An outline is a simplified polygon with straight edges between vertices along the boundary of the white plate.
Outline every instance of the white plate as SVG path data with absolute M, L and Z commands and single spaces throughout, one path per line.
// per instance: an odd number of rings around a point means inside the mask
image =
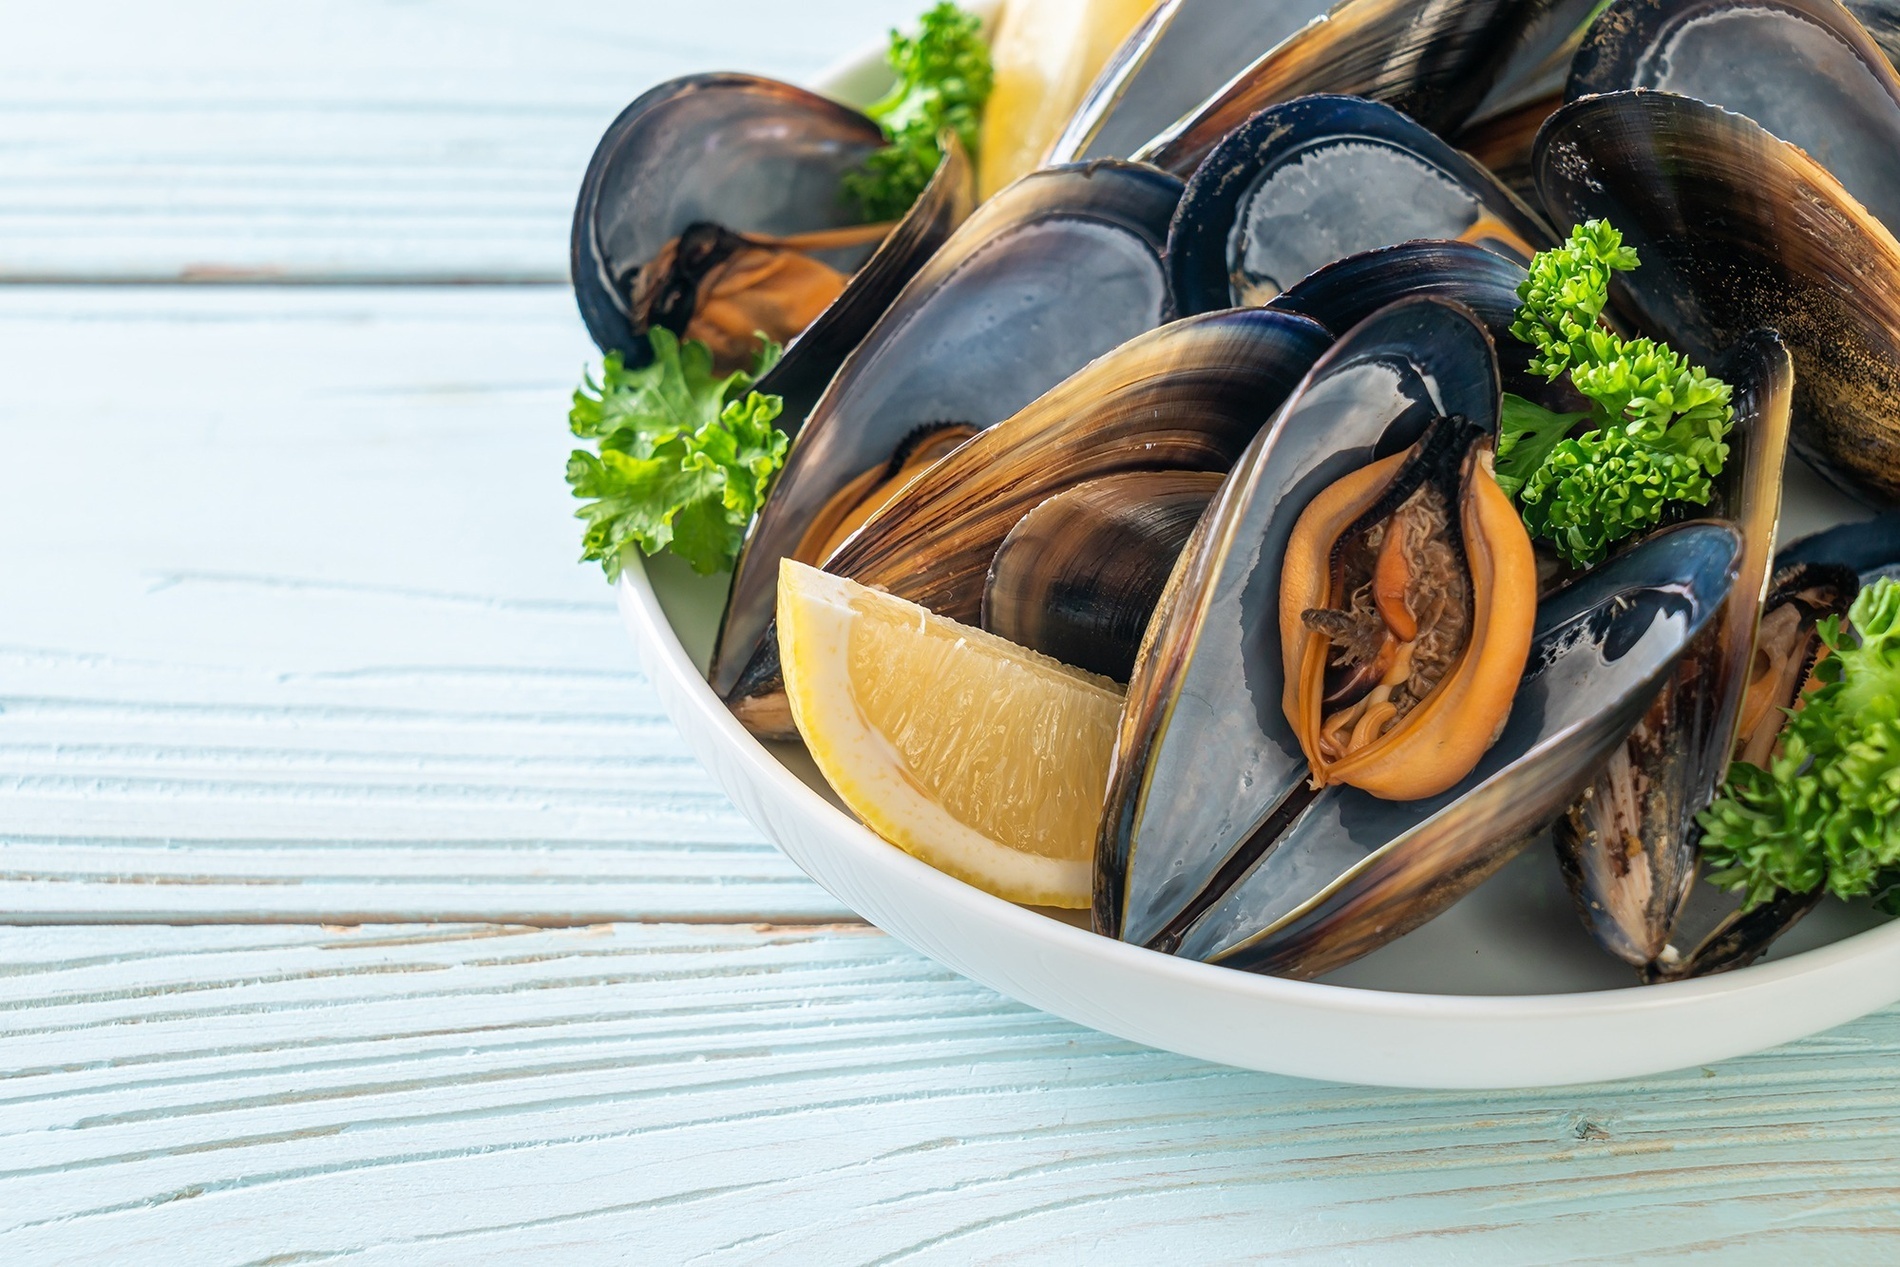
M 703 673 L 727 578 L 699 578 L 667 556 L 644 565 L 630 560 L 619 586 L 620 609 L 664 705 L 693 751 L 745 815 L 803 870 L 851 909 L 934 960 L 1032 1006 L 1136 1042 L 1230 1065 L 1284 1074 L 1395 1086 L 1485 1088 L 1548 1085 L 1644 1075 L 1736 1056 L 1828 1028 L 1900 999 L 1900 923 L 1880 924 L 1868 911 L 1829 900 L 1778 944 L 1769 962 L 1705 980 L 1636 988 L 1627 969 L 1595 949 L 1579 924 L 1547 846 L 1535 846 L 1455 907 L 1423 928 L 1318 983 L 1287 981 L 1182 960 L 1102 938 L 1062 919 L 1001 901 L 934 870 L 876 837 L 839 806 L 799 745 L 762 745 L 740 727 L 704 682 Z M 1803 469 L 1791 471 L 1783 540 L 1836 523 L 1841 502 Z M 876 52 L 843 64 L 822 86 L 860 100 L 880 86 Z

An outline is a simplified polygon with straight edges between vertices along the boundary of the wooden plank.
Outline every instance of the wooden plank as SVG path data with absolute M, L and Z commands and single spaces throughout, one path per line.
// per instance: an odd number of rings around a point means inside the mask
M 848 915 L 756 834 L 683 750 L 637 667 L 599 570 L 574 564 L 578 533 L 563 480 L 566 400 L 589 349 L 566 294 L 550 288 L 398 290 L 105 288 L 0 288 L 0 340 L 8 348 L 9 382 L 0 403 L 0 532 L 10 593 L 0 636 L 0 920 L 477 918 L 561 922 L 647 918 L 832 919 Z
M 0 930 L 0 1249 L 9 1261 L 50 1265 L 183 1258 L 196 1262 L 504 1263 L 528 1251 L 575 1261 L 806 1263 L 1135 1262 L 1191 1254 L 1211 1262 L 1892 1261 L 1900 1239 L 1900 1011 L 1758 1057 L 1635 1083 L 1501 1094 L 1383 1092 L 1240 1073 L 1136 1048 L 1032 1012 L 951 975 L 872 931 L 617 926 L 555 931 L 477 926 L 360 929 L 130 928 Z
M 921 0 L 828 0 L 825 5 L 729 0 L 716 13 L 690 5 L 553 0 L 524 5 L 497 0 L 337 0 L 321 5 L 239 5 L 203 0 L 154 5 L 132 0 L 70 0 L 12 7 L 0 53 L 0 279 L 346 278 L 392 280 L 564 280 L 568 223 L 581 172 L 606 124 L 638 93 L 659 80 L 698 70 L 743 69 L 803 81 L 921 9 Z

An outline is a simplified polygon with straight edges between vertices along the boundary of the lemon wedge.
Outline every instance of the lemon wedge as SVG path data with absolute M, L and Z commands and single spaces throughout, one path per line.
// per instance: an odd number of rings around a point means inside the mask
M 890 595 L 787 559 L 781 565 L 777 611 L 781 663 L 792 716 L 819 769 L 848 807 L 874 832 L 939 869 L 1010 901 L 1078 909 L 1089 904 L 1095 839 L 1124 694 L 1118 685 Z
M 1038 166 L 1109 59 L 1144 16 L 1155 0 L 1006 0 L 990 47 L 995 83 L 983 117 L 978 170 L 978 195 L 985 198 Z

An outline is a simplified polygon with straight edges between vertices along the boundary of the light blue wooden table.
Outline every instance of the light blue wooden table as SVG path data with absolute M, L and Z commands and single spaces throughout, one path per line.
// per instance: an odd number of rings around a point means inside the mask
M 1394 1093 L 1244 1074 L 1138 1049 L 1034 1013 L 954 976 L 858 922 L 760 840 L 684 753 L 633 659 L 598 573 L 579 567 L 562 469 L 566 397 L 591 351 L 563 283 L 566 216 L 581 167 L 604 123 L 641 88 L 674 72 L 729 65 L 803 78 L 911 11 L 919 0 L 663 5 L 654 0 L 335 0 L 312 4 L 73 0 L 10 6 L 0 47 L 0 653 L 0 1263 L 1106 1263 L 1900 1260 L 1900 1012 L 1768 1054 L 1640 1083 L 1501 1095 Z

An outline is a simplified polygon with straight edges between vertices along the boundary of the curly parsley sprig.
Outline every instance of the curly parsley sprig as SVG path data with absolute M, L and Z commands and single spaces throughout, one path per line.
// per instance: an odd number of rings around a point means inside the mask
M 1697 819 L 1704 830 L 1702 848 L 1712 884 L 1744 893 L 1745 910 L 1761 904 L 1782 890 L 1805 894 L 1821 886 L 1841 898 L 1894 893 L 1900 878 L 1900 585 L 1884 577 L 1862 591 L 1848 613 L 1853 637 L 1834 616 L 1819 627 L 1827 649 L 1813 672 L 1819 682 L 1790 713 L 1778 750 L 1766 769 L 1739 762 L 1732 766 L 1725 792 Z
M 1529 368 L 1552 382 L 1563 376 L 1592 404 L 1588 414 L 1557 414 L 1513 394 L 1504 396 L 1497 464 L 1499 484 L 1518 501 L 1529 532 L 1553 542 L 1568 563 L 1584 567 L 1601 559 L 1611 544 L 1659 522 L 1670 502 L 1706 504 L 1729 452 L 1725 440 L 1733 417 L 1730 386 L 1648 337 L 1626 341 L 1600 324 L 1613 274 L 1634 269 L 1640 262 L 1619 231 L 1602 220 L 1577 225 L 1564 246 L 1537 254 L 1518 293 L 1521 305 L 1511 334 L 1534 349 Z
M 975 155 L 982 110 L 993 88 L 993 70 L 980 18 L 945 0 L 924 14 L 915 37 L 893 29 L 887 61 L 898 78 L 890 92 L 865 112 L 881 126 L 890 144 L 869 156 L 862 171 L 846 174 L 843 187 L 869 221 L 902 217 L 929 182 L 941 160 L 940 137 L 946 129 L 955 132 L 968 154 Z
M 746 528 L 784 459 L 789 439 L 773 425 L 782 410 L 782 398 L 750 389 L 780 353 L 769 341 L 753 371 L 715 376 L 709 347 L 697 341 L 680 342 L 672 332 L 656 325 L 647 332 L 654 359 L 641 369 L 628 369 L 619 353 L 608 353 L 598 382 L 589 374 L 574 395 L 569 426 L 576 437 L 597 441 L 598 454 L 579 448 L 570 455 L 566 475 L 574 495 L 586 503 L 574 513 L 585 522 L 582 559 L 600 561 L 609 581 L 618 579 L 622 547 L 635 544 L 649 557 L 667 548 L 704 574 L 730 567 Z

